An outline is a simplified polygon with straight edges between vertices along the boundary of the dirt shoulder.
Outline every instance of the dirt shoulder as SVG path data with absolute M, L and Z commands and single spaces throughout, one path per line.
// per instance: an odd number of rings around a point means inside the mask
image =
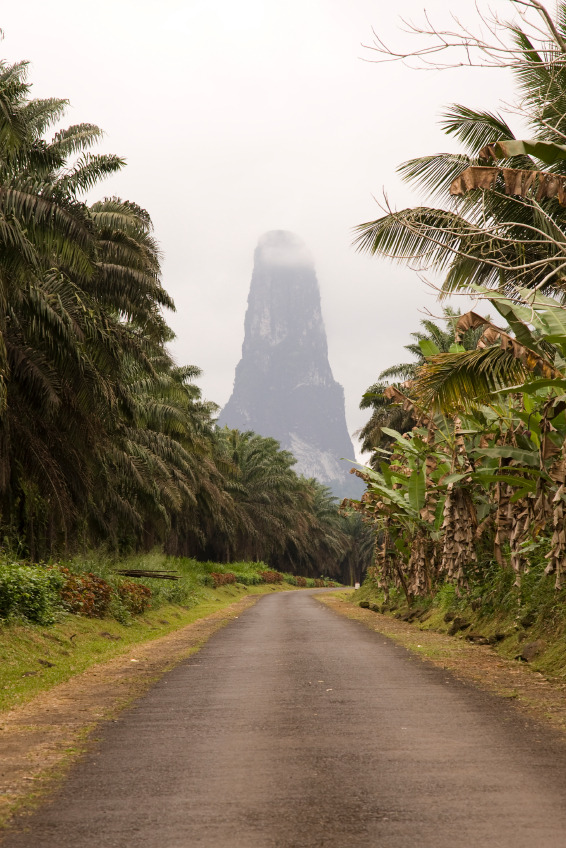
M 419 628 L 417 624 L 409 624 L 351 603 L 344 593 L 317 596 L 317 600 L 339 613 L 360 622 L 371 629 L 388 637 L 418 656 L 424 661 L 448 670 L 460 680 L 469 682 L 502 698 L 513 699 L 517 708 L 533 719 L 548 724 L 566 736 L 566 682 L 546 679 L 541 673 L 518 661 L 501 658 L 491 647 L 473 644 L 461 638 Z
M 143 693 L 168 670 L 200 648 L 215 632 L 255 603 L 261 595 L 249 595 L 222 609 L 163 637 L 129 647 L 127 652 L 108 662 L 99 664 L 39 695 L 26 704 L 0 714 L 0 826 L 5 825 L 13 813 L 39 799 L 56 778 L 62 776 L 75 755 L 83 750 L 92 731 L 102 720 L 111 720 L 114 715 Z

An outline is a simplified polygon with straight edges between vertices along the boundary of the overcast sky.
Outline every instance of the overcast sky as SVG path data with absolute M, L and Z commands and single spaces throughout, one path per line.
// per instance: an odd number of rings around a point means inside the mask
M 65 97 L 72 103 L 64 123 L 93 122 L 107 132 L 101 149 L 126 157 L 128 168 L 99 187 L 90 198 L 113 194 L 134 200 L 149 210 L 164 253 L 164 284 L 175 300 L 178 312 L 168 318 L 178 336 L 173 348 L 178 363 L 193 363 L 204 369 L 200 384 L 205 396 L 223 406 L 230 394 L 243 339 L 243 322 L 257 237 L 269 229 L 290 229 L 302 237 L 315 257 L 334 376 L 345 388 L 348 427 L 351 433 L 364 424 L 368 414 L 357 409 L 362 394 L 382 369 L 405 358 L 404 348 L 427 308 L 438 315 L 440 308 L 421 280 L 410 270 L 357 254 L 351 246 L 353 226 L 380 215 L 374 199 L 385 191 L 398 209 L 420 201 L 396 177 L 396 166 L 409 158 L 456 148 L 441 132 L 437 122 L 444 106 L 452 102 L 492 109 L 512 95 L 506 72 L 462 69 L 440 72 L 416 72 L 398 65 L 369 63 L 372 54 L 361 46 L 372 42 L 372 29 L 404 48 L 412 41 L 400 28 L 399 13 L 415 21 L 423 20 L 423 7 L 439 25 L 450 22 L 443 0 L 284 0 L 98 0 L 95 4 L 77 0 L 28 0 L 3 5 L 0 22 L 5 35 L 1 48 L 5 60 L 30 59 L 34 95 Z M 469 20 L 476 19 L 472 0 L 455 0 L 451 10 Z M 512 12 L 507 0 L 493 0 L 492 7 L 508 16 Z

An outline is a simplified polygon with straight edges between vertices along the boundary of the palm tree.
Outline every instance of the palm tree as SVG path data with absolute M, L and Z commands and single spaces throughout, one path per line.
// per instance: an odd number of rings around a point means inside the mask
M 296 522 L 297 476 L 292 469 L 295 460 L 290 453 L 281 450 L 277 440 L 262 437 L 250 431 L 242 433 L 224 428 L 219 435 L 223 443 L 226 454 L 233 466 L 227 475 L 227 490 L 237 506 L 238 525 L 232 539 L 232 557 L 237 550 L 243 558 L 269 561 L 273 554 L 283 551 L 289 538 L 297 532 Z
M 70 528 L 86 520 L 100 522 L 105 511 L 93 495 L 112 454 L 116 467 L 117 434 L 127 423 L 134 424 L 139 413 L 128 385 L 132 371 L 156 379 L 155 358 L 171 335 L 160 310 L 174 306 L 159 281 L 159 251 L 151 235 L 150 216 L 134 204 L 111 199 L 88 208 L 81 199 L 85 191 L 124 165 L 123 159 L 110 155 L 95 156 L 87 149 L 102 136 L 97 126 L 83 124 L 59 131 L 48 141 L 44 135 L 64 113 L 66 100 L 30 100 L 26 63 L 0 66 L 0 287 L 0 499 L 4 521 L 15 535 L 27 534 L 32 555 L 35 551 L 41 522 L 44 544 L 66 543 Z M 122 500 L 125 511 L 133 521 L 136 508 Z M 105 486 L 106 503 L 118 490 Z M 121 471 L 133 470 L 131 455 Z
M 359 249 L 437 271 L 443 275 L 442 293 L 473 291 L 476 284 L 513 294 L 517 286 L 532 288 L 566 297 L 563 207 L 566 178 L 566 68 L 565 64 L 566 4 L 560 2 L 555 25 L 548 24 L 546 36 L 538 46 L 518 26 L 508 25 L 515 52 L 513 69 L 518 85 L 524 112 L 535 137 L 534 141 L 517 141 L 508 123 L 499 115 L 455 104 L 447 111 L 443 123 L 446 133 L 454 136 L 464 145 L 464 154 L 442 154 L 411 160 L 400 167 L 401 175 L 444 203 L 442 209 L 424 206 L 388 213 L 379 219 L 359 226 L 357 242 Z M 485 163 L 496 158 L 497 167 Z

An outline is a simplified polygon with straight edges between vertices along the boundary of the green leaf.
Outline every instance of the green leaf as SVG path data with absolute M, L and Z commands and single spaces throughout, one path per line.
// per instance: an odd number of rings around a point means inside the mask
M 490 448 L 476 448 L 469 452 L 489 457 L 506 458 L 518 461 L 527 466 L 539 466 L 539 459 L 538 452 L 534 451 L 530 451 L 509 446 L 498 446 Z
M 441 529 L 443 524 L 444 518 L 444 509 L 446 500 L 446 496 L 439 499 L 436 508 L 435 513 L 434 530 L 438 533 Z
M 566 345 L 566 334 L 560 333 L 553 334 L 544 334 L 544 340 L 550 343 L 562 346 Z
M 408 487 L 409 501 L 414 510 L 418 513 L 423 508 L 425 501 L 425 473 L 424 468 L 421 471 L 415 469 L 408 480 Z
M 518 290 L 525 301 L 528 309 L 534 309 L 544 332 L 550 335 L 566 336 L 566 311 L 562 305 L 555 299 L 544 295 L 539 291 L 534 292 L 530 289 L 521 286 Z
M 525 414 L 529 415 L 534 412 L 535 406 L 533 401 L 528 395 L 524 395 L 523 400 L 523 405 Z M 535 416 L 538 420 L 541 417 L 536 414 Z
M 514 492 L 510 499 L 510 503 L 515 503 L 520 500 L 527 495 L 533 493 L 536 489 L 522 488 Z
M 436 355 L 441 352 L 436 344 L 432 340 L 428 339 L 420 339 L 418 343 L 422 353 L 425 358 Z
M 388 464 L 389 463 L 381 462 L 380 465 L 381 472 L 383 476 L 385 482 L 387 486 L 392 486 L 392 476 L 390 468 Z
M 554 388 L 558 390 L 566 390 L 566 379 L 563 380 L 559 379 L 540 379 L 529 382 L 517 387 L 514 387 L 508 391 L 519 391 L 528 395 L 535 394 L 540 390 L 546 388 Z
M 411 442 L 406 439 L 397 431 L 390 428 L 385 427 L 381 427 L 381 432 L 384 433 L 396 441 L 406 450 L 412 453 L 418 453 L 411 444 Z
M 526 155 L 534 157 L 547 164 L 553 164 L 563 161 L 566 157 L 566 145 L 558 144 L 554 142 L 541 141 L 536 140 L 503 140 L 495 142 L 491 147 L 495 148 L 496 155 L 500 158 L 509 158 Z
M 395 472 L 395 466 L 391 466 L 390 477 L 398 481 L 406 486 L 408 479 L 407 475 L 402 472 Z
M 466 477 L 471 475 L 464 473 L 454 473 L 448 475 L 442 479 L 441 484 L 443 486 L 447 486 L 453 483 L 459 482 Z
M 386 427 L 382 427 L 381 430 L 384 433 L 397 441 L 404 441 L 401 434 L 397 431 Z
M 536 491 L 536 480 L 528 480 L 524 478 L 514 477 L 510 475 L 496 474 L 481 474 L 478 472 L 473 475 L 473 479 L 483 484 L 491 484 L 500 482 L 505 483 L 513 487 L 517 487 L 526 491 L 532 492 Z

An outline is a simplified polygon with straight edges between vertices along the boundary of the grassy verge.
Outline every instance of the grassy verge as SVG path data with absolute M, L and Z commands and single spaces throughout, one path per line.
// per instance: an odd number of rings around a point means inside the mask
M 251 594 L 263 594 L 294 587 L 284 583 L 277 586 L 265 585 L 228 585 L 217 589 L 201 586 L 191 606 L 167 603 L 122 623 L 113 618 L 96 619 L 68 614 L 49 627 L 19 623 L 4 624 L 0 629 L 0 709 L 5 710 L 28 701 L 40 692 L 45 691 L 94 665 L 124 653 L 133 646 L 158 638 L 230 605 L 243 596 Z
M 317 599 L 335 611 L 402 645 L 416 657 L 450 673 L 459 681 L 470 684 L 512 702 L 522 714 L 539 722 L 547 723 L 562 734 L 566 734 L 566 683 L 562 677 L 548 679 L 546 675 L 532 667 L 532 663 L 521 663 L 497 653 L 489 646 L 477 645 L 463 638 L 455 638 L 444 632 L 437 632 L 427 620 L 428 627 L 405 621 L 395 617 L 403 612 L 377 614 L 370 608 L 360 608 L 359 603 L 352 603 L 353 595 L 339 592 L 316 597 Z
M 262 562 L 241 562 L 222 564 L 170 557 L 155 551 L 147 554 L 118 558 L 94 552 L 65 561 L 38 564 L 14 561 L 5 553 L 0 553 L 0 710 L 22 703 L 94 665 L 124 653 L 132 646 L 162 636 L 222 609 L 245 595 L 337 583 L 275 572 Z M 176 579 L 166 579 L 167 573 Z
M 409 622 L 419 631 L 431 631 L 452 635 L 456 640 L 464 640 L 478 644 L 489 644 L 502 657 L 522 661 L 548 678 L 562 681 L 566 680 L 566 593 L 555 591 L 554 580 L 546 576 L 542 567 L 535 566 L 523 579 L 521 587 L 513 586 L 514 574 L 506 570 L 496 569 L 476 586 L 472 585 L 466 594 L 458 596 L 453 585 L 444 585 L 433 598 L 416 599 L 411 610 L 400 593 L 392 590 L 388 602 L 375 585 L 368 581 L 348 599 L 353 603 L 361 604 L 368 609 Z

